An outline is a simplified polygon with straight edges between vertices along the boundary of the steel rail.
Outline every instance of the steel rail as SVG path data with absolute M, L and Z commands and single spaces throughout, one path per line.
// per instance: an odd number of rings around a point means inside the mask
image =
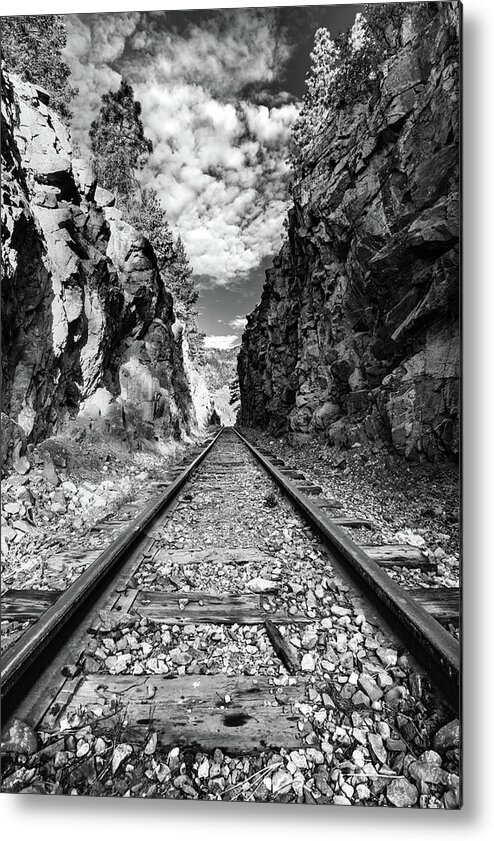
M 359 583 L 364 583 L 364 588 L 381 612 L 407 644 L 429 674 L 435 686 L 440 688 L 451 707 L 457 711 L 460 700 L 460 677 L 461 655 L 459 642 L 398 584 L 357 544 L 319 508 L 277 467 L 250 442 L 246 437 L 233 427 L 239 438 L 305 516 L 311 525 L 317 530 L 331 550 L 336 551 L 351 568 Z
M 131 552 L 145 535 L 146 530 L 158 516 L 164 512 L 188 479 L 210 451 L 223 431 L 222 427 L 211 441 L 207 442 L 203 449 L 166 488 L 164 492 L 154 499 L 136 519 L 132 521 L 59 598 L 1 657 L 1 671 L 2 720 L 4 711 L 25 694 L 29 687 L 29 673 L 48 650 L 59 642 L 63 633 L 70 633 L 70 626 L 75 616 L 88 609 L 92 599 L 118 570 Z

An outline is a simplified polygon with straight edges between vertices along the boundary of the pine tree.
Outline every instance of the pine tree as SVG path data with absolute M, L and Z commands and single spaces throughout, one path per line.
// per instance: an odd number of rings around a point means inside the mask
M 104 187 L 115 192 L 119 203 L 125 204 L 136 190 L 137 182 L 135 176 L 136 172 L 143 167 L 153 149 L 152 142 L 145 136 L 141 116 L 141 104 L 134 99 L 134 91 L 129 82 L 122 78 L 120 88 L 115 92 L 110 91 L 102 96 L 102 106 L 97 118 L 91 123 L 90 134 L 93 166 L 99 183 Z
M 179 234 L 174 246 L 174 257 L 169 266 L 168 285 L 176 302 L 176 310 L 178 315 L 189 322 L 195 322 L 197 315 L 197 310 L 195 306 L 198 298 L 198 292 L 192 279 L 192 268 L 190 265 L 182 239 Z
M 304 101 L 308 109 L 315 109 L 323 106 L 339 73 L 340 51 L 335 41 L 331 39 L 330 32 L 325 28 L 319 28 L 315 34 L 314 48 L 310 55 L 311 63 L 311 70 L 306 82 L 306 93 Z
M 165 210 L 161 204 L 158 194 L 153 188 L 146 188 L 141 191 L 139 199 L 135 195 L 126 210 L 126 219 L 145 236 L 150 242 L 156 255 L 160 273 L 164 272 L 175 256 L 173 240 L 173 235 L 170 229 Z
M 314 48 L 310 55 L 311 65 L 306 81 L 306 90 L 300 115 L 293 128 L 293 138 L 299 150 L 304 150 L 320 130 L 326 118 L 331 102 L 332 92 L 340 70 L 340 50 L 327 29 L 323 27 L 317 30 L 315 34 Z
M 324 28 L 318 29 L 315 34 L 314 48 L 311 54 L 311 66 L 307 79 L 302 109 L 293 129 L 293 138 L 299 154 L 292 155 L 291 161 L 294 166 L 302 163 L 309 147 L 324 127 L 332 114 L 340 109 L 369 99 L 378 88 L 382 77 L 383 65 L 400 47 L 404 22 L 408 21 L 417 31 L 425 27 L 438 12 L 438 4 L 423 2 L 411 3 L 368 4 L 364 14 L 358 13 L 350 30 L 339 35 L 333 41 L 328 30 Z
M 62 15 L 49 14 L 42 16 L 14 16 L 2 17 L 1 36 L 2 57 L 6 68 L 18 74 L 28 82 L 43 85 L 50 95 L 50 105 L 66 122 L 71 116 L 69 105 L 77 90 L 69 84 L 70 69 L 62 57 L 62 51 L 66 44 L 67 38 L 65 23 Z
M 229 402 L 233 407 L 236 412 L 240 407 L 241 400 L 240 391 L 239 379 L 238 374 L 229 384 L 230 398 Z
M 194 325 L 197 314 L 195 306 L 198 296 L 192 276 L 192 270 L 181 237 L 175 242 L 167 218 L 166 212 L 162 205 L 157 192 L 151 188 L 141 190 L 140 198 L 134 195 L 126 210 L 126 219 L 150 241 L 157 259 L 158 268 L 167 289 L 171 292 L 174 299 L 175 314 L 187 322 L 190 327 Z

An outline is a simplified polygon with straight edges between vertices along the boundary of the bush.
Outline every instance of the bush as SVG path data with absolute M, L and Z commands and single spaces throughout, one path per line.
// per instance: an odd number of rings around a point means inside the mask
M 145 136 L 141 117 L 141 104 L 134 99 L 134 91 L 128 81 L 122 79 L 120 87 L 117 91 L 109 91 L 102 96 L 102 104 L 98 116 L 91 124 L 90 133 L 92 160 L 96 177 L 102 186 L 115 192 L 118 202 L 127 202 L 136 189 L 137 183 L 135 176 L 136 172 L 143 167 L 153 149 L 152 142 Z
M 70 69 L 61 56 L 67 40 L 65 23 L 62 15 L 48 15 L 40 16 L 28 16 L 2 17 L 1 44 L 2 56 L 6 69 L 16 73 L 30 83 L 36 83 L 44 87 L 50 95 L 50 103 L 53 108 L 67 123 L 71 116 L 69 105 L 77 90 L 69 84 Z
M 366 8 L 365 15 L 358 13 L 351 29 L 332 39 L 328 30 L 324 28 L 317 30 L 311 60 L 311 66 L 306 82 L 306 90 L 300 115 L 293 129 L 293 138 L 299 153 L 292 156 L 291 163 L 295 166 L 303 162 L 305 152 L 327 122 L 331 115 L 341 109 L 366 100 L 379 90 L 384 62 L 397 52 L 401 45 L 402 26 L 406 16 L 417 30 L 425 26 L 438 12 L 439 3 L 410 3 L 369 4 Z
M 191 277 L 192 272 L 183 243 L 180 236 L 174 242 L 165 211 L 155 190 L 151 189 L 143 189 L 140 196 L 134 195 L 127 204 L 125 213 L 127 220 L 149 240 L 157 257 L 158 268 L 167 289 L 171 292 L 174 299 L 175 314 L 190 324 L 197 317 L 196 303 L 199 296 Z

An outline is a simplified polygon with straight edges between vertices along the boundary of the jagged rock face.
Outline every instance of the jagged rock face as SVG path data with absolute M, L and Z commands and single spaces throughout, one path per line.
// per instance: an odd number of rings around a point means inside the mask
M 103 420 L 124 428 L 126 434 L 157 438 L 188 431 L 195 418 L 182 358 L 181 334 L 173 334 L 173 300 L 162 283 L 150 243 L 122 219 L 110 192 L 98 188 L 87 165 L 73 157 L 66 128 L 48 106 L 47 92 L 14 77 L 2 79 L 2 368 L 3 372 L 2 405 L 5 416 L 4 458 L 28 442 L 33 443 L 57 431 L 77 416 Z
M 201 371 L 210 393 L 215 412 L 221 424 L 227 426 L 233 426 L 236 421 L 237 411 L 232 394 L 232 388 L 236 375 L 238 347 L 229 348 L 205 347 L 201 351 Z
M 209 425 L 213 407 L 213 401 L 203 373 L 202 366 L 201 349 L 202 341 L 198 333 L 196 325 L 191 326 L 179 321 L 176 326 L 182 333 L 182 342 L 183 364 L 192 401 L 198 427 L 203 430 Z
M 458 450 L 458 387 L 460 350 L 458 332 L 459 267 L 458 154 L 459 132 L 458 57 L 458 5 L 438 3 L 438 14 L 425 32 L 403 31 L 402 48 L 385 66 L 381 90 L 372 102 L 345 108 L 332 115 L 323 134 L 315 140 L 294 185 L 294 206 L 289 215 L 288 238 L 267 274 L 261 301 L 249 318 L 238 360 L 243 423 L 290 431 L 295 435 L 320 435 L 331 443 L 349 445 L 371 438 L 391 440 L 398 451 L 411 459 L 422 453 L 431 459 L 454 456 Z

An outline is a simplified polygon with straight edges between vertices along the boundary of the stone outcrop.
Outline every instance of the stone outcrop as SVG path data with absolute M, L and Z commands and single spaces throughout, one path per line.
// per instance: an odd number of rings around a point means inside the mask
M 233 426 L 236 421 L 238 407 L 235 403 L 234 387 L 236 378 L 238 346 L 228 348 L 208 347 L 204 346 L 201 351 L 201 372 L 210 393 L 215 412 L 221 423 L 226 426 Z
M 196 330 L 191 330 L 189 326 L 182 322 L 180 328 L 183 334 L 182 344 L 184 360 L 184 364 L 198 426 L 202 428 L 206 427 L 211 421 L 214 409 L 214 401 L 204 373 L 202 356 L 203 336 Z
M 458 331 L 459 281 L 459 173 L 458 4 L 438 4 L 435 18 L 420 32 L 404 24 L 398 52 L 384 64 L 380 90 L 368 101 L 350 105 L 329 115 L 325 129 L 312 143 L 301 169 L 296 172 L 293 190 L 294 205 L 288 216 L 288 238 L 268 271 L 260 303 L 249 317 L 239 357 L 239 374 L 242 402 L 241 423 L 268 426 L 274 431 L 289 431 L 295 436 L 317 435 L 334 444 L 351 446 L 365 440 L 389 440 L 405 457 L 454 457 L 458 451 L 458 386 L 460 349 Z
M 101 425 L 134 442 L 139 438 L 152 440 L 187 434 L 196 421 L 189 383 L 183 364 L 182 331 L 175 322 L 172 297 L 163 284 L 150 243 L 122 218 L 111 193 L 98 187 L 88 166 L 73 156 L 68 132 L 50 106 L 44 89 L 6 76 L 2 79 L 2 407 L 4 419 L 3 458 L 18 455 L 27 443 L 33 443 L 62 430 L 75 421 Z

